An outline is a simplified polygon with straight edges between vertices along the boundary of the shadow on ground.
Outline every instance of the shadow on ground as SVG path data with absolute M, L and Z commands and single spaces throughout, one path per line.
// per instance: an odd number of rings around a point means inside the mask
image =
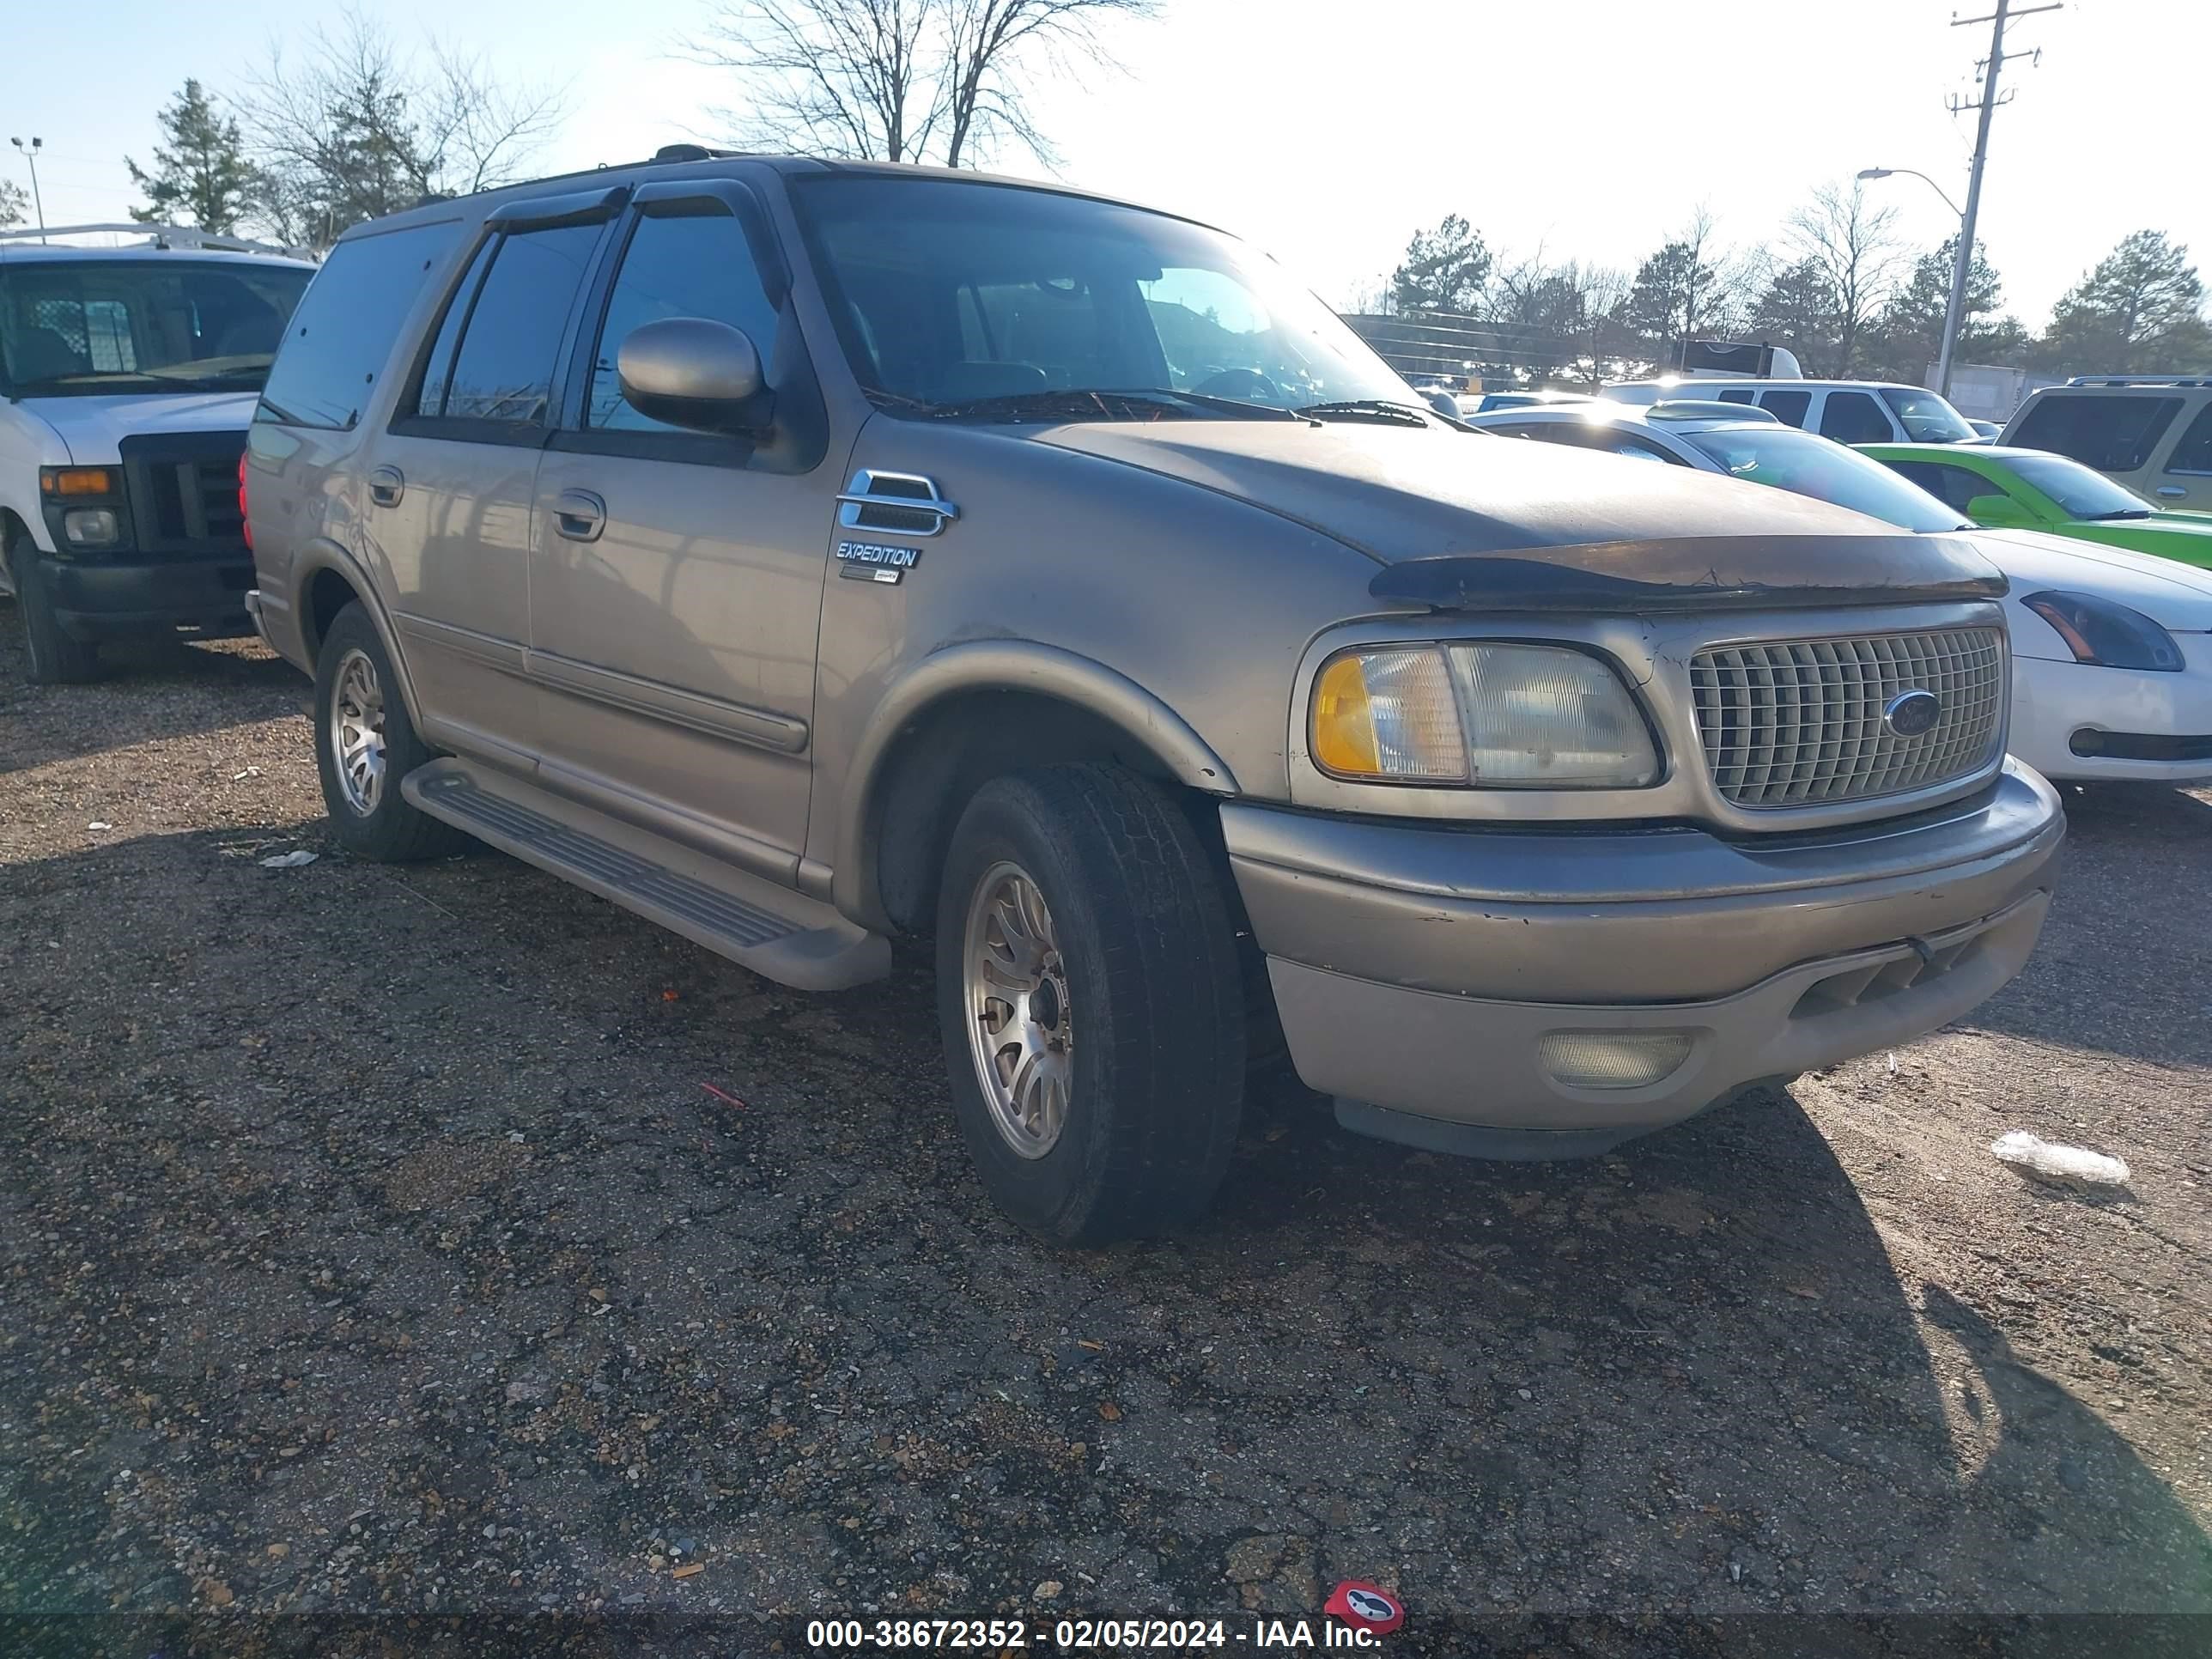
M 1354 1139 L 1285 1093 L 1255 1106 L 1218 1212 L 1192 1234 L 1118 1251 L 1066 1255 L 1031 1243 L 982 1203 L 951 1125 L 925 970 L 836 997 L 789 994 L 507 859 L 262 871 L 230 836 L 148 836 L 0 871 L 0 1398 L 18 1403 L 0 1437 L 0 1611 L 678 1609 L 702 1613 L 1309 1613 L 1341 1577 L 1395 1584 L 1447 1651 L 1474 1620 L 1535 1614 L 2212 1609 L 2205 1534 L 2127 1443 L 1941 1284 L 1906 1285 L 1831 1146 L 1788 1096 L 1759 1095 L 1589 1164 L 1472 1165 Z
M 157 739 L 219 731 L 307 709 L 312 689 L 305 676 L 255 641 L 135 641 L 103 647 L 101 678 L 84 685 L 40 686 L 25 678 L 21 631 L 11 599 L 0 597 L 0 775 Z

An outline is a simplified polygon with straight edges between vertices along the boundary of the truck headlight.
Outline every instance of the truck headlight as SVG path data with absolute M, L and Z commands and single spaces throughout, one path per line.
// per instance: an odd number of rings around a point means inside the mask
M 1466 643 L 1377 647 L 1343 652 L 1325 664 L 1316 681 L 1310 715 L 1310 754 L 1322 771 L 1346 780 L 1499 787 L 1641 787 L 1656 781 L 1661 768 L 1649 730 L 1625 684 L 1603 660 L 1569 648 L 1519 644 Z
M 63 514 L 64 537 L 71 544 L 89 547 L 105 547 L 117 541 L 119 532 L 117 514 L 112 508 L 70 508 Z
M 1598 657 L 1553 646 L 1456 644 L 1449 651 L 1465 690 L 1472 775 L 1476 784 L 1495 787 L 1642 787 L 1658 781 L 1658 757 L 1642 714 L 1619 675 Z

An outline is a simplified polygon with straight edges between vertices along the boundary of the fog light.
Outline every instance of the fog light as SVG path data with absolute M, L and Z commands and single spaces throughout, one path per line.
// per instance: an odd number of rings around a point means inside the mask
M 117 541 L 118 531 L 117 515 L 113 510 L 106 508 L 74 508 L 64 513 L 63 527 L 65 538 L 72 544 L 82 546 L 105 546 Z
M 1542 1036 L 1537 1045 L 1539 1060 L 1555 1080 L 1567 1086 L 1587 1089 L 1626 1089 L 1652 1085 L 1674 1073 L 1689 1056 L 1694 1042 L 1691 1033 L 1674 1031 L 1626 1032 L 1557 1031 Z

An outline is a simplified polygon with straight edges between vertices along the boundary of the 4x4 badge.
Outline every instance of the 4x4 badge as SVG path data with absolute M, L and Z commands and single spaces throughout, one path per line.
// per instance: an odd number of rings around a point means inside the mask
M 847 541 L 837 542 L 835 550 L 842 578 L 891 584 L 900 583 L 905 572 L 918 565 L 923 550 L 915 548 Z

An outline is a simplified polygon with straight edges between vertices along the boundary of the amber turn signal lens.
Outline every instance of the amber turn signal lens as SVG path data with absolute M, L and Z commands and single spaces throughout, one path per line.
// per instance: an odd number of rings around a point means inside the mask
M 105 467 L 46 467 L 40 470 L 41 489 L 46 495 L 64 497 L 99 497 L 118 494 L 117 470 Z
M 1346 653 L 1326 664 L 1316 680 L 1310 709 L 1310 753 L 1321 769 L 1341 778 L 1395 781 L 1438 782 L 1465 781 L 1468 766 L 1450 679 L 1441 653 L 1426 645 Z

